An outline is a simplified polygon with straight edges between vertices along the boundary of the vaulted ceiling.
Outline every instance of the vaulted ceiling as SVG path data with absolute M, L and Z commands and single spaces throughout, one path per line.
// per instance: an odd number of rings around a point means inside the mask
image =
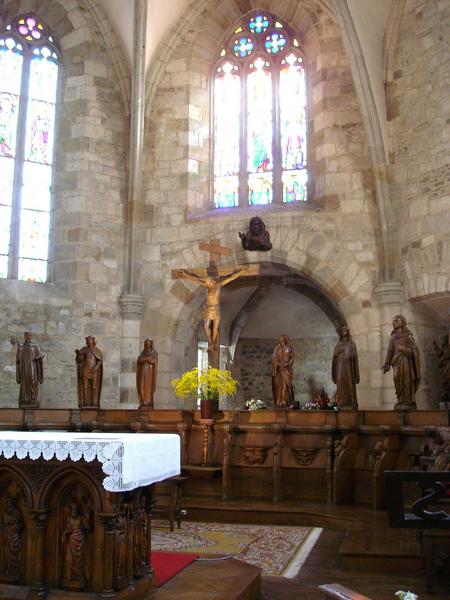
M 384 130 L 385 121 L 383 72 L 382 67 L 382 42 L 391 3 L 400 1 L 398 0 L 344 0 L 347 4 L 351 14 L 364 57 L 381 125 Z M 188 9 L 194 0 L 148 0 L 146 63 L 148 67 L 156 53 L 159 46 Z M 98 0 L 111 22 L 112 26 L 122 43 L 125 54 L 130 65 L 132 61 L 133 31 L 133 0 Z M 333 5 L 334 0 L 330 0 L 329 4 Z

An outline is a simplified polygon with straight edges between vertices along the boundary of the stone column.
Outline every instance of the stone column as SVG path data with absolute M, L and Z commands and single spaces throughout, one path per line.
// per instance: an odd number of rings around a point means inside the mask
M 145 61 L 147 6 L 147 0 L 134 0 L 133 70 L 131 98 L 130 149 L 130 164 L 128 194 L 126 256 L 125 265 L 125 285 L 123 293 L 119 301 L 122 319 L 121 370 L 120 389 L 120 403 L 137 403 L 137 396 L 135 382 L 135 361 L 140 349 L 140 328 L 144 313 L 144 300 L 140 292 L 139 273 L 137 267 L 139 260 L 137 249 L 137 231 L 138 209 L 142 204 L 142 168 L 145 104 Z
M 381 368 L 385 361 L 388 345 L 392 330 L 392 319 L 397 314 L 402 314 L 403 300 L 403 288 L 402 283 L 395 281 L 388 281 L 378 285 L 375 289 L 375 293 L 378 300 L 380 317 L 381 352 L 379 370 L 381 382 L 381 397 L 383 409 L 392 409 L 396 401 L 395 391 L 392 376 L 392 369 L 388 374 L 383 374 Z

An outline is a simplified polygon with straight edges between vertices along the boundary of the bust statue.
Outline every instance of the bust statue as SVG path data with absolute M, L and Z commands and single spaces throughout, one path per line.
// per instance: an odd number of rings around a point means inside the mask
M 256 216 L 250 219 L 249 228 L 245 233 L 239 231 L 239 236 L 244 250 L 253 251 L 267 251 L 271 250 L 272 246 L 269 233 L 266 229 L 264 223 L 260 217 Z

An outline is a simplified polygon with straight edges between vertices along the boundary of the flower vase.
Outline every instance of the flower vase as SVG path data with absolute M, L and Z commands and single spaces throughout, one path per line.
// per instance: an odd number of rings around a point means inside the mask
M 218 411 L 219 407 L 219 401 L 212 399 L 202 399 L 200 405 L 201 419 L 213 420 L 214 416 L 214 413 Z

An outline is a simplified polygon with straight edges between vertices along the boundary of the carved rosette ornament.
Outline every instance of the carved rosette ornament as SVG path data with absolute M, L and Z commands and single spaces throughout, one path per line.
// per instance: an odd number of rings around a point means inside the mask
M 299 448 L 291 447 L 291 450 L 294 456 L 296 463 L 300 466 L 308 466 L 312 464 L 321 448 Z
M 244 463 L 249 466 L 262 465 L 265 463 L 267 457 L 268 449 L 267 447 L 243 447 L 243 454 L 242 458 Z

